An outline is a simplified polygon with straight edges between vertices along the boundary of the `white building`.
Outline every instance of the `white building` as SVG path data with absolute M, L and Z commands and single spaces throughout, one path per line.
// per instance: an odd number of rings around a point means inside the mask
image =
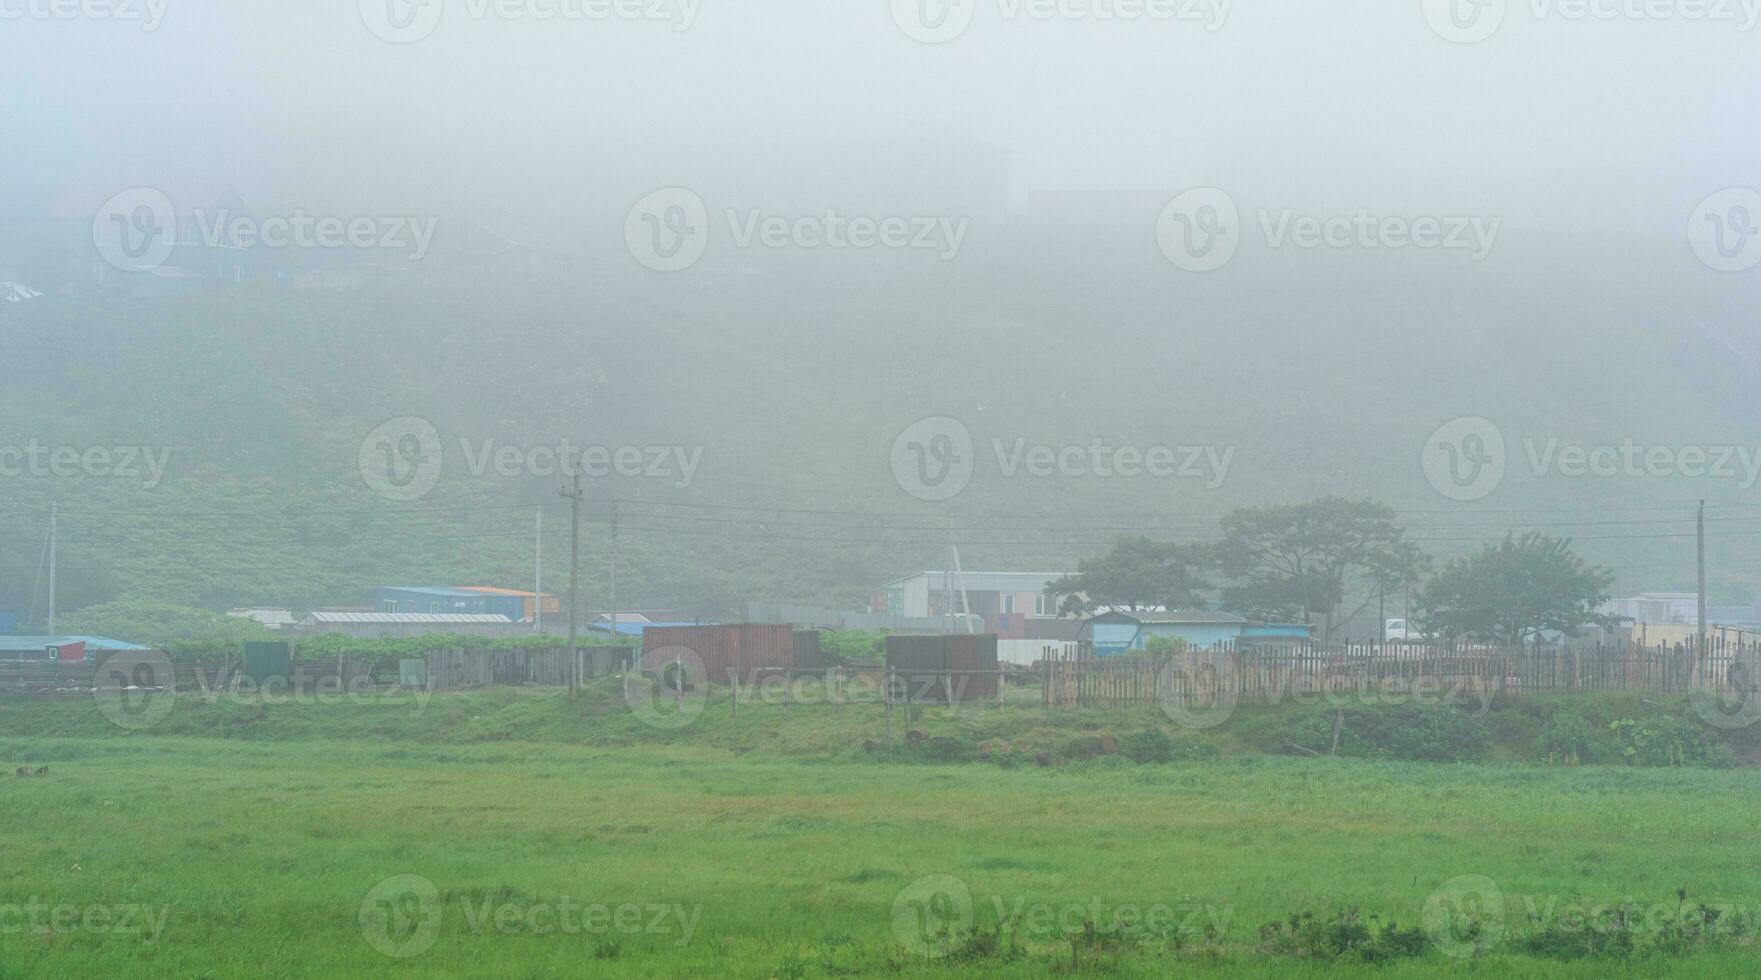
M 1630 619 L 1635 623 L 1658 625 L 1698 623 L 1698 593 L 1644 592 L 1627 598 L 1615 599 L 1610 603 L 1607 611 L 1616 616 Z
M 1067 573 L 970 571 L 958 572 L 926 571 L 895 580 L 884 587 L 884 607 L 873 611 L 898 616 L 921 617 L 940 617 L 952 612 L 969 612 L 983 620 L 987 631 L 1009 634 L 1025 619 L 1056 619 L 1058 597 L 1049 591 L 1052 584 Z M 951 611 L 947 601 L 950 583 L 954 590 Z

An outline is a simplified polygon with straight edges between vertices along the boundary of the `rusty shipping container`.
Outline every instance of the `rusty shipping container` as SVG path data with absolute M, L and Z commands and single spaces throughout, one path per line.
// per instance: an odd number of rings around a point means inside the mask
M 897 686 L 894 693 L 896 698 L 933 703 L 954 703 L 995 699 L 998 688 L 997 636 L 993 635 L 954 634 L 938 636 L 889 636 L 886 640 L 886 663 L 893 670 Z M 957 673 L 962 671 L 987 671 L 992 673 Z
M 691 651 L 700 659 L 710 682 L 723 685 L 731 685 L 737 665 L 742 684 L 752 684 L 758 676 L 757 668 L 788 668 L 792 664 L 794 644 L 793 627 L 788 624 L 744 624 L 739 625 L 660 627 L 647 627 L 643 633 L 643 654 L 646 661 L 652 653 L 676 647 Z

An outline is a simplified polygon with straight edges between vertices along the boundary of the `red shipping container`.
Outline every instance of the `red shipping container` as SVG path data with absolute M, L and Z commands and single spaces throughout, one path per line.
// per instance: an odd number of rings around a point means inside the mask
M 53 645 L 56 654 L 55 659 L 59 662 L 79 662 L 84 660 L 86 656 L 86 644 L 83 640 L 61 644 Z
M 740 625 L 667 627 L 646 627 L 643 632 L 644 664 L 652 669 L 654 658 L 667 659 L 660 651 L 676 648 L 688 651 L 700 660 L 710 683 L 731 685 L 737 668 L 742 684 L 751 685 L 761 676 L 757 668 L 788 668 L 793 664 L 794 630 L 791 624 L 746 624 Z M 767 672 L 764 676 L 783 676 L 777 672 Z

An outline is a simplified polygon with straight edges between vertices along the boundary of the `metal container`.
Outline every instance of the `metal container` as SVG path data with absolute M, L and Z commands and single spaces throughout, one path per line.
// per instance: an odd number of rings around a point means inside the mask
M 244 674 L 249 679 L 260 687 L 274 678 L 284 684 L 289 682 L 291 670 L 291 657 L 290 644 L 283 642 L 246 642 L 244 646 Z
M 797 669 L 817 670 L 827 666 L 821 651 L 821 635 L 819 630 L 797 630 L 793 633 L 792 666 Z
M 902 700 L 908 697 L 912 702 L 953 703 L 994 699 L 997 693 L 998 677 L 997 637 L 993 634 L 953 634 L 937 636 L 889 636 L 886 640 L 886 661 L 896 681 L 894 697 Z
M 672 627 L 646 627 L 643 632 L 643 654 L 645 662 L 652 667 L 656 658 L 663 658 L 668 650 L 693 654 L 702 662 L 709 682 L 730 686 L 737 672 L 742 684 L 752 684 L 760 675 L 759 668 L 789 668 L 793 659 L 793 627 L 788 624 L 746 624 L 735 625 Z

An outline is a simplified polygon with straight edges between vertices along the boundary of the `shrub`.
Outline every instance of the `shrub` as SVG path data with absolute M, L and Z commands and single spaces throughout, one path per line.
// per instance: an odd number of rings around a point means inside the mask
M 1642 720 L 1624 719 L 1611 723 L 1610 728 L 1618 741 L 1620 757 L 1631 766 L 1695 766 L 1726 767 L 1734 765 L 1734 758 L 1728 748 L 1711 737 L 1700 727 L 1674 716 L 1662 715 Z
M 1162 731 L 1155 728 L 1126 735 L 1121 742 L 1121 749 L 1124 755 L 1138 763 L 1166 763 L 1173 760 L 1175 752 L 1174 740 Z
M 1360 919 L 1357 908 L 1350 908 L 1322 920 L 1311 913 L 1290 916 L 1286 921 L 1267 924 L 1260 929 L 1260 953 L 1267 955 L 1326 960 L 1351 959 L 1367 962 L 1382 962 L 1423 955 L 1428 945 L 1422 930 L 1404 929 L 1394 922 L 1383 925 L 1374 915 L 1366 922 Z
M 1550 763 L 1573 765 L 1612 762 L 1621 757 L 1618 742 L 1606 726 L 1594 723 L 1575 708 L 1561 707 L 1549 717 L 1535 743 L 1535 754 Z

